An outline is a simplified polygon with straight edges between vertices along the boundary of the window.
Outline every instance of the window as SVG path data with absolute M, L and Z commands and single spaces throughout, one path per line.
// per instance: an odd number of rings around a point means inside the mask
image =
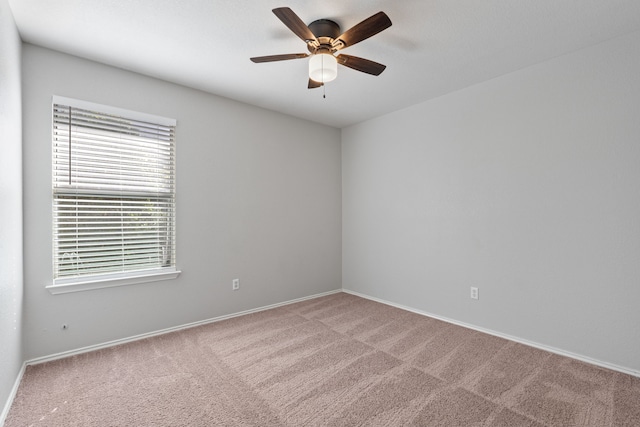
M 47 286 L 53 294 L 172 278 L 177 278 L 175 244 L 175 120 L 138 113 L 61 97 L 54 97 L 52 110 L 53 186 L 53 285 Z

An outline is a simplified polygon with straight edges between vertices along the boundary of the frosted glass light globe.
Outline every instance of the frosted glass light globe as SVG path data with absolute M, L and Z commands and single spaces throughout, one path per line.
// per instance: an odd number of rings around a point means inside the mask
M 337 59 L 332 55 L 328 53 L 323 53 L 312 55 L 309 61 L 309 78 L 320 83 L 325 83 L 334 80 L 337 76 Z

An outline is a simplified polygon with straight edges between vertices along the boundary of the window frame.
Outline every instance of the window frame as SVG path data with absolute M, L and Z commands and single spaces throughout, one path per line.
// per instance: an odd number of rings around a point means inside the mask
M 173 265 L 166 267 L 162 266 L 151 268 L 117 272 L 89 274 L 70 277 L 53 278 L 52 283 L 45 287 L 51 294 L 59 294 L 143 283 L 175 279 L 182 273 L 177 268 L 176 260 Z M 116 116 L 135 121 L 140 121 L 175 127 L 178 122 L 174 119 L 133 111 L 111 106 L 54 95 L 52 99 L 51 110 L 53 114 L 56 103 L 76 108 L 94 111 L 102 114 Z M 52 169 L 52 207 L 51 218 L 55 221 L 56 215 L 54 208 L 56 197 L 55 178 Z M 55 227 L 51 232 L 52 240 L 52 246 L 51 250 L 52 256 L 56 256 L 54 245 L 56 237 Z M 175 231 L 175 183 L 173 188 L 174 214 L 172 226 Z M 173 242 L 174 250 L 176 243 L 176 235 L 173 231 Z M 51 163 L 53 170 L 55 163 L 53 151 Z M 89 193 L 102 196 L 101 192 L 99 190 Z M 54 126 L 52 113 L 52 120 L 50 127 L 53 133 Z M 175 179 L 175 164 L 172 171 Z M 51 141 L 53 148 L 54 142 L 54 134 Z

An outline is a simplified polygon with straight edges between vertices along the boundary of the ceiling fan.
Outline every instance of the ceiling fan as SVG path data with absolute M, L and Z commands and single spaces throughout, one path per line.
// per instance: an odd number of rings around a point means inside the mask
M 379 12 L 366 19 L 343 33 L 337 23 L 328 19 L 318 19 L 307 26 L 289 7 L 280 7 L 272 10 L 275 15 L 295 34 L 307 44 L 308 53 L 285 54 L 255 57 L 249 58 L 252 62 L 257 63 L 306 58 L 310 57 L 308 89 L 317 88 L 336 78 L 337 74 L 337 63 L 358 71 L 377 76 L 385 70 L 385 65 L 366 59 L 344 54 L 333 55 L 338 51 L 362 41 L 390 27 L 392 23 L 388 16 L 383 12 Z

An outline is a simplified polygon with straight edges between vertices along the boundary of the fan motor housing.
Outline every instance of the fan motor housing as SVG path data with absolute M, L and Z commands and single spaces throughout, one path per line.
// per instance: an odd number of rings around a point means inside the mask
M 323 53 L 328 53 L 332 54 L 336 50 L 333 45 L 334 40 L 338 38 L 341 34 L 340 27 L 336 22 L 328 19 L 319 19 L 308 25 L 308 27 L 317 39 L 311 43 L 308 43 L 308 49 L 312 54 Z

